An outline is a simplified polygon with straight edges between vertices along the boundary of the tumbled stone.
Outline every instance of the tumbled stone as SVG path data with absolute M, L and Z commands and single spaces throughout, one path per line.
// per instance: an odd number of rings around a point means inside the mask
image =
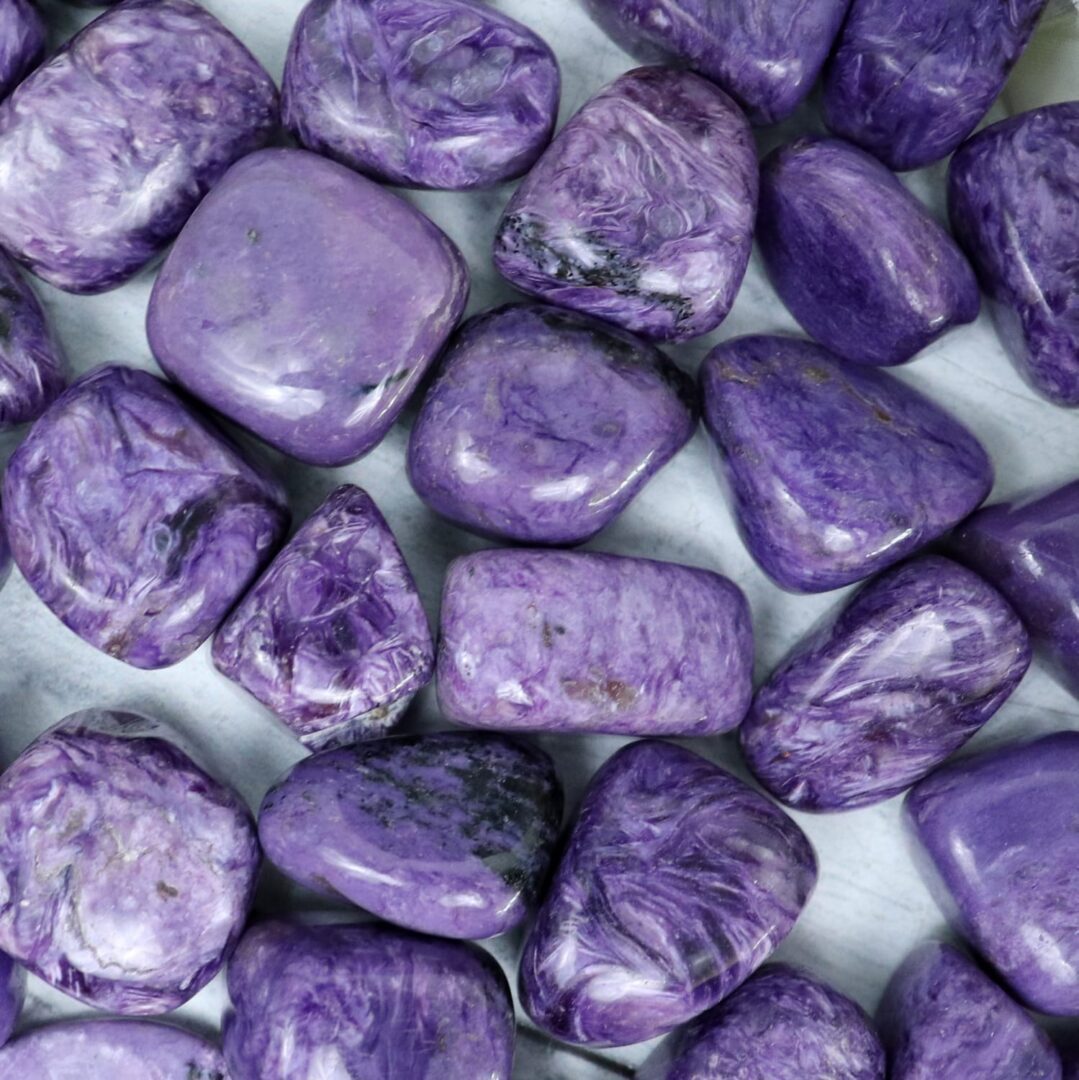
M 689 439 L 695 428 L 692 384 L 660 351 L 626 333 L 576 313 L 539 305 L 513 305 L 473 318 L 455 339 L 413 425 L 407 463 L 413 487 L 428 505 L 452 521 L 486 535 L 534 543 L 575 543 L 588 539 L 616 517 L 647 482 Z
M 153 1014 L 172 1010 L 190 998 L 216 974 L 243 928 L 255 882 L 260 857 L 253 820 L 237 794 L 205 773 L 174 741 L 176 735 L 161 723 L 126 712 L 92 710 L 71 715 L 36 739 L 0 777 L 0 947 L 47 982 L 86 1004 L 126 1014 Z
M 268 475 L 254 468 L 214 429 L 188 409 L 167 385 L 144 371 L 107 365 L 79 378 L 36 423 L 8 463 L 4 481 L 4 507 L 8 537 L 15 562 L 35 592 L 66 625 L 93 646 L 138 668 L 157 668 L 176 663 L 193 651 L 212 633 L 274 550 L 289 521 L 282 490 Z
M 588 731 L 621 734 L 707 735 L 729 730 L 741 722 L 750 701 L 753 654 L 749 608 L 741 591 L 729 580 L 710 571 L 668 563 L 596 553 L 509 549 L 483 551 L 456 559 L 449 567 L 443 594 L 437 670 L 438 700 L 444 716 L 458 724 L 507 730 Z
M 841 361 L 816 344 L 790 338 L 757 335 L 727 341 L 711 352 L 700 370 L 706 427 L 717 445 L 739 528 L 751 555 L 778 584 L 793 591 L 817 592 L 852 583 L 896 562 L 944 533 L 979 505 L 992 487 L 992 465 L 977 439 L 943 408 L 884 371 Z
M 165 261 L 151 296 L 147 326 L 152 351 L 165 372 L 201 400 L 286 453 L 316 465 L 341 465 L 362 456 L 384 437 L 462 313 L 468 295 L 468 270 L 455 245 L 428 219 L 400 198 L 344 167 L 305 151 L 274 149 L 251 155 L 233 167 L 191 218 Z
M 0 953 L 0 1045 L 4 1044 L 11 1036 L 19 1019 L 25 996 L 25 984 L 24 971 L 6 954 Z M 18 1075 L 22 1078 L 34 1074 L 24 1072 Z
M 384 518 L 368 494 L 351 484 L 337 488 L 302 526 L 220 628 L 214 640 L 212 657 L 217 668 L 271 709 L 306 746 L 317 748 L 378 736 L 393 726 L 419 689 L 429 681 L 434 667 L 434 647 L 430 630 L 412 575 Z
M 991 717 L 1015 689 L 1030 663 L 1030 645 L 1025 629 L 1005 599 L 977 575 L 942 557 L 926 555 L 887 572 L 867 585 L 832 618 L 797 645 L 762 686 L 739 733 L 746 762 L 763 785 L 780 800 L 799 809 L 825 811 L 868 805 L 903 791 L 960 747 Z
M 322 1077 L 377 1077 L 381 1080 L 415 1080 L 419 1077 L 510 1079 L 515 1034 L 513 1007 L 504 975 L 489 955 L 469 944 L 422 937 L 381 925 L 329 925 L 306 927 L 271 921 L 247 932 L 228 968 L 228 983 L 234 1011 L 225 1016 L 224 1049 L 232 1080 L 317 1080 Z
M 511 198 L 497 229 L 494 247 L 495 266 L 514 286 L 533 296 L 604 319 L 652 339 L 680 341 L 709 332 L 722 322 L 732 305 L 748 264 L 757 202 L 758 169 L 752 133 L 739 109 L 721 90 L 690 72 L 653 67 L 626 72 L 591 99 L 563 128 Z
M 803 138 L 772 153 L 762 165 L 758 239 L 768 274 L 783 303 L 812 337 L 844 359 L 874 366 L 904 363 L 952 327 L 973 321 L 979 312 L 980 298 L 975 274 L 952 238 L 891 172 L 863 150 L 837 139 Z
M 533 31 L 479 0 L 310 0 L 297 21 L 286 61 L 282 93 L 283 122 L 304 146 L 388 182 L 429 188 L 464 189 L 487 186 L 524 174 L 549 141 L 558 110 L 560 82 L 558 64 L 548 45 Z
M 596 1046 L 630 1045 L 665 1033 L 719 1002 L 761 964 L 790 931 L 816 881 L 816 859 L 808 839 L 782 811 L 723 770 L 684 748 L 646 739 L 619 750 L 592 778 L 553 883 L 526 941 L 520 969 L 520 999 L 527 1013 L 542 1029 L 565 1041 Z
M 0 6 L 0 98 L 7 96 L 30 70 L 39 63 L 45 54 L 46 40 L 46 27 L 30 0 L 5 0 Z
M 949 169 L 948 204 L 953 231 L 969 254 L 988 296 L 999 335 L 1022 376 L 1040 393 L 1060 405 L 1079 406 L 1079 263 L 1074 256 L 1079 247 L 1079 101 L 1046 106 L 993 125 L 970 139 L 954 156 Z
M 260 840 L 268 857 L 289 876 L 320 892 L 329 889 L 382 918 L 411 929 L 453 938 L 487 938 L 517 926 L 534 906 L 546 876 L 562 817 L 562 790 L 550 758 L 541 751 L 494 733 L 447 732 L 386 739 L 320 753 L 297 764 L 267 795 L 259 815 Z

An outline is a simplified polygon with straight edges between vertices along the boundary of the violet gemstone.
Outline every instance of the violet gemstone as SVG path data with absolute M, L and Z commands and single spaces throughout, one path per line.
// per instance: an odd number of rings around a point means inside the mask
M 762 686 L 739 733 L 744 756 L 757 778 L 777 798 L 800 809 L 824 811 L 857 807 L 883 800 L 909 787 L 961 746 L 991 717 L 1015 689 L 1030 663 L 1030 647 L 1026 631 L 1004 598 L 975 574 L 942 557 L 924 556 L 889 571 L 867 585 L 831 619 L 799 644 Z
M 735 1077 L 747 1080 L 884 1080 L 884 1051 L 868 1017 L 858 1005 L 823 982 L 798 969 L 781 963 L 764 967 L 720 1005 L 659 1045 L 636 1076 L 636 1080 L 706 1080 Z
M 323 752 L 299 762 L 268 794 L 259 813 L 260 839 L 269 858 L 288 875 L 317 891 L 332 890 L 380 917 L 411 929 L 454 938 L 487 938 L 517 926 L 534 906 L 547 873 L 562 817 L 562 790 L 548 755 L 497 733 L 447 732 L 393 738 Z
M 1027 1005 L 1051 1014 L 1079 1015 L 1079 833 L 1074 826 L 1079 817 L 1079 732 L 1065 731 L 1022 745 L 1012 745 L 943 767 L 918 784 L 907 798 L 906 811 L 915 836 L 927 855 L 931 882 L 956 926 Z
M 248 910 L 260 858 L 253 821 L 237 794 L 208 775 L 172 741 L 175 735 L 161 723 L 130 713 L 94 709 L 72 715 L 37 738 L 0 777 L 0 947 L 52 985 L 87 1004 L 126 1014 L 156 1014 L 178 1007 L 211 980 L 239 936 Z
M 575 543 L 588 539 L 614 519 L 648 481 L 690 439 L 695 427 L 692 384 L 660 351 L 620 330 L 575 313 L 539 305 L 507 306 L 470 320 L 455 340 L 413 426 L 408 454 L 409 475 L 414 488 L 427 504 L 451 520 L 483 534 L 534 543 Z
M 347 484 L 335 490 L 298 531 L 219 629 L 213 644 L 213 660 L 217 668 L 271 709 L 307 747 L 318 748 L 376 736 L 393 726 L 418 689 L 428 682 L 434 669 L 434 647 L 430 629 L 411 574 L 388 525 L 368 494 Z
M 281 450 L 313 465 L 339 465 L 358 459 L 384 437 L 460 317 L 468 296 L 468 270 L 457 248 L 430 220 L 398 197 L 344 167 L 305 151 L 274 149 L 252 155 L 235 165 L 190 219 L 166 260 L 151 295 L 147 326 L 151 347 L 163 370 L 194 395 Z
M 188 409 L 167 385 L 144 371 L 108 365 L 81 377 L 41 416 L 9 462 L 4 481 L 4 505 L 8 537 L 15 562 L 35 592 L 65 624 L 93 646 L 138 668 L 156 668 L 174 664 L 192 652 L 213 632 L 274 550 L 289 521 L 283 493 L 277 483 L 247 463 L 230 443 Z
M 97 292 L 123 283 L 160 252 L 176 234 L 200 199 L 233 161 L 266 142 L 276 126 L 276 91 L 270 78 L 244 46 L 195 0 L 126 0 L 90 24 L 20 84 L 0 108 L 0 243 L 44 280 L 71 292 Z
M 946 157 L 972 132 L 1003 87 L 1010 69 L 1023 51 L 1046 0 L 935 0 L 931 3 L 910 3 L 905 0 L 854 0 L 826 74 L 823 101 L 826 122 L 833 131 L 868 150 L 897 172 L 917 168 Z
M 841 361 L 810 341 L 759 335 L 727 341 L 711 352 L 700 370 L 706 428 L 717 444 L 739 527 L 751 555 L 778 584 L 793 591 L 818 592 L 850 584 L 896 562 L 947 531 L 979 505 L 992 487 L 992 465 L 977 439 L 944 409 L 886 372 Z
M 838 139 L 804 138 L 777 150 L 766 159 L 762 168 L 758 238 L 768 273 L 779 296 L 808 334 L 843 358 L 865 364 L 887 366 L 904 363 L 952 327 L 975 320 L 981 303 L 974 271 L 950 236 L 891 172 L 865 152 Z
M 225 1017 L 224 1048 L 232 1080 L 322 1080 L 329 1077 L 376 1077 L 380 1080 L 416 1080 L 423 1078 L 510 1080 L 515 1033 L 513 1007 L 505 977 L 491 957 L 474 945 L 422 937 L 377 924 L 302 927 L 273 921 L 247 932 L 229 966 L 228 985 L 235 1011 Z
M 1060 405 L 1079 406 L 1079 263 L 1075 257 L 1079 240 L 1079 101 L 1034 110 L 988 127 L 969 140 L 953 157 L 949 173 L 948 204 L 953 231 L 968 253 L 992 302 L 991 307 L 998 332 L 1019 371 L 1038 392 Z
M 388 182 L 429 188 L 463 189 L 487 186 L 524 174 L 549 141 L 558 110 L 560 83 L 558 64 L 548 45 L 534 32 L 479 0 L 310 0 L 297 21 L 286 62 L 282 94 L 282 120 L 303 146 Z
M 604 319 L 652 339 L 681 341 L 709 332 L 721 323 L 732 305 L 748 264 L 757 199 L 758 169 L 752 133 L 739 109 L 721 90 L 690 72 L 653 67 L 626 72 L 595 96 L 569 121 L 515 192 L 498 224 L 493 257 L 500 272 L 522 292 Z
M 40 62 L 45 53 L 46 41 L 46 30 L 41 18 L 30 0 L 0 0 L 0 98 L 7 96 L 28 72 Z
M 910 955 L 893 977 L 881 1007 L 882 1027 L 888 1048 L 890 1080 L 970 1080 L 983 1077 L 995 1080 L 1061 1080 L 1061 1060 L 1046 1035 L 1016 1003 L 971 961 L 952 946 L 933 942 L 923 946 Z
M 6 954 L 0 953 L 0 1046 L 9 1039 L 14 1030 L 23 1006 L 25 995 L 25 982 L 24 971 Z M 35 1074 L 23 1072 L 20 1076 L 25 1077 Z M 0 1080 L 4 1074 L 0 1068 Z
M 753 653 L 749 608 L 741 591 L 726 578 L 706 570 L 648 560 L 593 553 L 508 549 L 483 551 L 456 559 L 449 567 L 443 594 L 437 673 L 438 700 L 444 716 L 458 724 L 496 729 L 631 734 L 706 735 L 730 730 L 741 721 L 750 702 Z

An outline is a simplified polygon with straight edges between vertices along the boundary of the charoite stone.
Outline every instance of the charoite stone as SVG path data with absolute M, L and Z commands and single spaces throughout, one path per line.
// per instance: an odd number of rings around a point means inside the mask
M 321 1080 L 328 1077 L 377 1077 L 381 1080 L 417 1080 L 421 1078 L 510 1080 L 515 1033 L 513 1007 L 505 977 L 491 957 L 473 945 L 424 937 L 376 924 L 302 927 L 274 921 L 248 930 L 228 968 L 228 986 L 234 1009 L 224 1020 L 224 1049 L 232 1080 Z
M 302 145 L 390 183 L 445 189 L 463 189 L 487 186 L 524 174 L 549 141 L 558 110 L 560 83 L 558 64 L 548 45 L 536 33 L 480 0 L 310 0 L 297 21 L 286 62 L 282 94 L 282 119 Z
M 93 709 L 70 716 L 37 738 L 0 777 L 0 947 L 50 984 L 91 1006 L 127 1014 L 154 1014 L 172 1010 L 190 998 L 216 974 L 242 930 L 254 887 L 260 854 L 251 815 L 236 794 L 203 771 L 175 742 L 175 734 L 161 723 L 129 713 Z
M 701 369 L 704 421 L 721 454 L 721 478 L 727 481 L 741 534 L 752 556 L 780 586 L 795 591 L 818 592 L 852 583 L 898 561 L 950 529 L 983 502 L 992 485 L 992 463 L 975 437 L 943 408 L 884 371 L 839 360 L 823 348 L 808 341 L 760 335 L 726 341 L 710 353 Z
M 565 1041 L 596 1046 L 627 1045 L 662 1035 L 719 1002 L 761 964 L 790 931 L 816 881 L 816 860 L 808 839 L 781 810 L 723 770 L 686 749 L 658 741 L 641 741 L 621 749 L 601 767 L 591 782 L 552 885 L 526 941 L 520 969 L 520 998 L 529 1016 L 543 1029 Z
M 636 1076 L 636 1080 L 723 1080 L 736 1077 L 745 1080 L 884 1080 L 884 1051 L 868 1017 L 858 1005 L 823 982 L 798 969 L 781 963 L 762 968 L 720 1005 L 659 1045 Z
M 905 808 L 915 836 L 928 857 L 927 870 L 946 911 L 964 937 L 987 959 L 1020 999 L 1040 1012 L 1079 1016 L 1079 844 L 1079 784 L 1079 732 L 1064 731 L 1021 745 L 1012 745 L 945 766 L 918 784 L 909 794 Z
M 935 0 L 931 3 L 911 3 L 906 0 L 854 0 L 833 56 L 826 70 L 823 101 L 826 121 L 833 131 L 869 150 L 895 171 L 915 169 L 946 157 L 971 133 L 1003 88 L 1007 75 L 1025 47 L 1046 0 Z
M 908 788 L 966 742 L 1010 696 L 1030 664 L 1030 645 L 1025 629 L 1004 598 L 974 573 L 939 556 L 922 556 L 875 579 L 792 651 L 758 691 L 751 710 L 740 730 L 741 745 L 749 767 L 764 786 L 780 800 L 805 811 L 847 809 L 880 801 Z
M 266 142 L 277 123 L 277 95 L 271 79 L 241 43 L 195 0 L 126 0 L 90 24 L 23 82 L 0 108 L 0 243 L 42 278 L 70 292 L 95 292 L 117 286 L 132 276 L 172 240 L 198 202 L 233 161 Z
M 282 490 L 268 475 L 254 468 L 213 428 L 190 411 L 169 387 L 145 371 L 108 365 L 80 378 L 41 416 L 9 462 L 4 481 L 4 507 L 8 537 L 15 562 L 37 594 L 63 622 L 91 645 L 138 668 L 157 668 L 176 663 L 193 651 L 212 633 L 273 552 L 289 521 Z
M 841 357 L 864 364 L 895 365 L 908 360 L 952 327 L 973 321 L 981 302 L 974 272 L 951 237 L 890 171 L 863 150 L 837 139 L 803 138 L 772 153 L 762 165 L 758 237 L 768 274 L 781 299 L 809 335 Z
M 415 930 L 456 938 L 487 938 L 517 926 L 536 903 L 548 869 L 562 818 L 562 790 L 550 758 L 543 752 L 495 733 L 446 732 L 386 739 L 323 752 L 300 762 L 268 793 L 259 815 L 260 840 L 269 858 L 289 876 L 318 891 L 331 890 L 384 919 Z
M 949 169 L 948 204 L 953 231 L 968 253 L 991 300 L 996 328 L 1019 371 L 1038 392 L 1060 405 L 1079 406 L 1079 264 L 1075 256 L 1079 242 L 1079 101 L 1046 106 L 990 126 L 969 140 L 954 156 Z
M 970 1080 L 983 1077 L 995 1080 L 1061 1080 L 1061 1060 L 1043 1030 L 1000 988 L 959 951 L 947 944 L 929 943 L 914 951 L 894 975 L 881 1006 L 882 1028 L 888 1048 L 890 1080 Z
M 429 681 L 434 667 L 434 646 L 427 618 L 408 567 L 387 524 L 368 493 L 347 484 L 336 489 L 299 530 L 219 629 L 213 644 L 213 660 L 217 668 L 272 710 L 304 744 L 315 749 L 377 735 L 392 727 L 418 690 Z
M 472 319 L 455 339 L 413 425 L 407 464 L 412 485 L 427 504 L 451 520 L 483 534 L 534 543 L 574 543 L 586 540 L 612 521 L 656 472 L 688 441 L 695 428 L 692 383 L 656 348 L 586 316 L 542 305 L 511 305 Z
M 458 558 L 450 565 L 443 592 L 437 671 L 438 700 L 444 716 L 458 724 L 507 730 L 586 731 L 620 734 L 708 735 L 729 730 L 741 721 L 750 702 L 753 653 L 749 608 L 741 591 L 725 577 L 703 569 L 607 554 L 508 549 L 484 551 Z
M 9 1039 L 14 1030 L 23 1006 L 25 995 L 25 982 L 24 971 L 6 954 L 0 953 L 0 1046 Z M 23 1072 L 19 1074 L 20 1080 L 35 1074 Z
M 274 149 L 254 154 L 237 163 L 195 212 L 166 259 L 151 296 L 147 325 L 151 347 L 163 370 L 194 395 L 287 454 L 316 465 L 341 465 L 362 456 L 384 437 L 460 317 L 468 296 L 468 270 L 457 248 L 430 220 L 398 197 L 344 167 L 305 151 Z
M 720 89 L 690 72 L 653 67 L 626 72 L 591 99 L 564 127 L 513 195 L 498 226 L 493 258 L 502 275 L 525 293 L 604 319 L 652 339 L 680 341 L 709 332 L 722 322 L 732 305 L 748 264 L 757 199 L 758 169 L 753 138 L 742 112 Z
M 46 29 L 39 15 L 30 0 L 4 0 L 0 5 L 0 98 L 7 96 L 28 72 L 38 64 L 45 54 L 46 40 Z

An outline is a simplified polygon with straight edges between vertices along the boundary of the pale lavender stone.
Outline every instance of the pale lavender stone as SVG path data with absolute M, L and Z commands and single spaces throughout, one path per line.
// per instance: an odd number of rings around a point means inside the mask
M 24 969 L 18 965 L 6 954 L 0 952 L 0 1045 L 4 1044 L 11 1036 L 19 1019 L 25 997 L 25 976 Z M 24 1072 L 19 1076 L 24 1077 L 31 1075 Z
M 40 16 L 30 0 L 0 0 L 0 98 L 7 96 L 28 72 L 38 64 L 45 54 L 46 40 L 46 29 Z

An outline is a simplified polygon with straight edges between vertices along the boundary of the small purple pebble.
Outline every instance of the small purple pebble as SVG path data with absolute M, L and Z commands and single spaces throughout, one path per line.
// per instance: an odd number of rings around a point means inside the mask
M 40 16 L 30 0 L 0 0 L 0 98 L 6 97 L 18 84 L 44 57 L 46 45 L 46 28 Z
M 6 1043 L 11 1036 L 19 1019 L 25 999 L 25 973 L 23 968 L 18 965 L 6 954 L 0 952 L 0 1045 Z M 22 1072 L 19 1078 L 26 1078 L 35 1074 Z M 0 1080 L 3 1078 L 2 1066 L 0 1066 Z

